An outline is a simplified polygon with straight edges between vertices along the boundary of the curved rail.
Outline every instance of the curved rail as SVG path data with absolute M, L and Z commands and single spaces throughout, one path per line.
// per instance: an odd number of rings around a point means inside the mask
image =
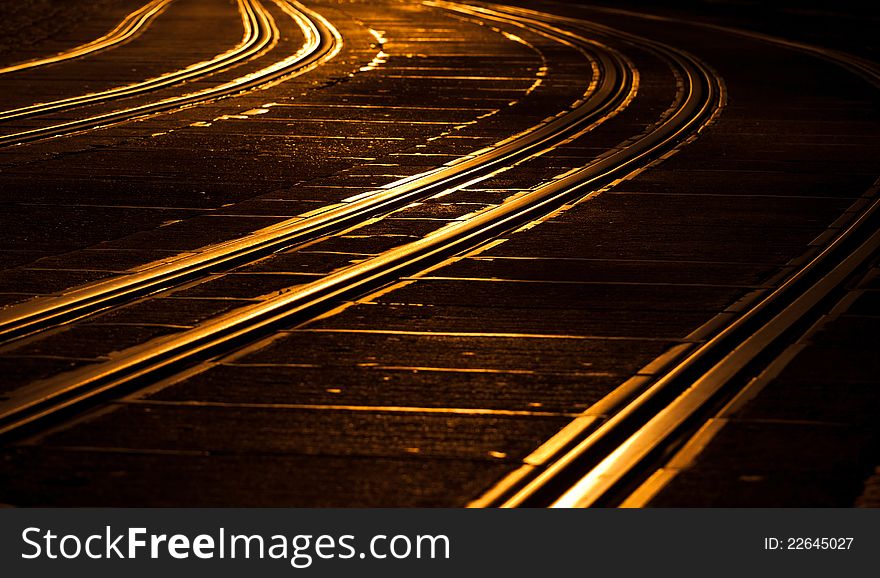
M 791 334 L 821 313 L 821 305 L 845 284 L 849 276 L 880 250 L 880 234 L 877 230 L 880 217 L 880 198 L 859 210 L 854 221 L 836 235 L 820 253 L 786 278 L 779 287 L 744 310 L 737 318 L 717 331 L 706 343 L 690 351 L 634 396 L 622 386 L 582 414 L 586 421 L 573 424 L 533 452 L 525 464 L 472 503 L 471 507 L 587 507 L 620 504 L 629 496 L 633 486 L 648 478 L 655 470 L 651 466 L 667 452 L 680 446 L 706 415 L 743 388 L 739 380 L 786 343 Z M 880 86 L 880 74 L 857 59 L 844 58 L 839 54 L 763 37 L 759 39 L 802 50 L 834 61 Z M 592 26 L 583 20 L 563 19 L 570 24 Z M 594 418 L 614 407 L 605 421 Z M 748 34 L 741 31 L 724 29 L 731 33 Z M 621 405 L 616 399 L 632 399 Z
M 295 53 L 254 72 L 210 88 L 145 104 L 62 123 L 0 136 L 0 147 L 16 146 L 29 142 L 69 135 L 93 128 L 106 126 L 233 95 L 277 82 L 308 71 L 336 55 L 341 47 L 341 36 L 324 18 L 292 0 L 272 0 L 280 7 L 298 24 L 306 39 L 302 48 Z M 238 0 L 252 7 L 262 34 L 270 30 L 273 37 L 277 32 L 271 16 L 258 0 Z
M 820 306 L 880 250 L 880 232 L 878 228 L 879 199 L 818 256 L 780 287 L 716 336 L 659 378 L 654 385 L 616 415 L 574 450 L 569 459 L 582 459 L 608 435 L 621 436 L 621 428 L 631 429 L 637 414 L 651 411 L 652 417 L 638 424 L 638 428 L 609 451 L 603 450 L 604 457 L 552 503 L 552 507 L 584 507 L 619 503 L 628 493 L 626 485 L 649 476 L 652 458 L 681 444 L 693 430 L 722 399 L 728 399 L 745 387 L 737 380 L 750 369 L 759 365 L 764 357 L 788 343 L 788 335 L 808 322 L 815 322 L 824 310 Z
M 4 111 L 0 111 L 0 122 L 31 117 L 52 112 L 58 112 L 80 106 L 137 95 L 185 82 L 214 73 L 249 59 L 267 47 L 277 35 L 277 31 L 265 13 L 259 9 L 259 5 L 249 0 L 238 0 L 238 9 L 241 16 L 244 33 L 240 42 L 235 47 L 208 60 L 191 65 L 183 69 L 132 84 L 102 91 Z
M 173 0 L 152 0 L 146 5 L 126 16 L 123 21 L 107 34 L 99 38 L 71 49 L 52 56 L 20 63 L 0 68 L 0 75 L 39 67 L 85 56 L 126 42 L 134 38 L 145 30 L 153 20 L 157 16 L 163 12 Z

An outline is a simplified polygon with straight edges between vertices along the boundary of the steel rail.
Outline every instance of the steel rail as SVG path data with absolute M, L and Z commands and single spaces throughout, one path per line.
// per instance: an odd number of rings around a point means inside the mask
M 115 28 L 103 36 L 89 42 L 52 56 L 23 62 L 0 68 L 0 75 L 39 67 L 85 56 L 127 42 L 146 30 L 153 19 L 163 12 L 173 0 L 151 0 L 147 4 L 126 16 Z
M 129 349 L 111 361 L 77 370 L 28 387 L 26 392 L 11 392 L 9 401 L 0 404 L 0 436 L 21 433 L 49 417 L 61 417 L 112 394 L 117 394 L 152 383 L 159 379 L 296 323 L 310 319 L 337 306 L 340 302 L 384 286 L 412 272 L 428 268 L 450 256 L 469 250 L 534 218 L 550 214 L 566 203 L 596 192 L 600 188 L 637 170 L 692 136 L 707 124 L 721 104 L 721 81 L 693 58 L 683 53 L 672 52 L 688 86 L 685 98 L 678 102 L 675 111 L 650 131 L 623 148 L 582 168 L 468 220 L 452 224 L 422 238 L 262 302 L 213 319 L 196 328 Z M 467 7 L 475 13 L 489 13 L 485 7 Z
M 30 142 L 74 134 L 90 129 L 106 126 L 237 94 L 259 87 L 269 85 L 310 70 L 338 53 L 340 36 L 327 21 L 293 0 L 272 0 L 297 22 L 306 37 L 304 46 L 296 53 L 259 70 L 213 87 L 137 106 L 58 124 L 0 136 L 0 147 L 18 146 Z M 276 28 L 270 14 L 257 0 L 239 0 L 255 7 L 256 18 L 261 31 L 271 30 L 274 37 Z
M 31 117 L 52 112 L 57 112 L 81 106 L 138 95 L 206 76 L 228 68 L 245 61 L 263 51 L 279 34 L 268 18 L 258 11 L 259 5 L 250 0 L 238 0 L 238 8 L 244 30 L 242 38 L 236 46 L 210 59 L 190 65 L 182 69 L 131 84 L 106 90 L 8 110 L 0 111 L 0 122 Z
M 791 335 L 818 315 L 823 304 L 845 285 L 846 280 L 880 250 L 880 233 L 877 228 L 880 211 L 880 199 L 876 199 L 859 212 L 853 222 L 837 234 L 820 253 L 790 275 L 774 290 L 716 333 L 712 338 L 686 355 L 598 426 L 586 429 L 566 440 L 554 440 L 535 450 L 534 455 L 541 457 L 502 481 L 471 504 L 476 507 L 576 507 L 605 506 L 623 503 L 633 486 L 649 478 L 654 471 L 653 464 L 665 454 L 684 444 L 706 414 L 742 389 L 739 380 L 786 344 Z M 859 59 L 850 60 L 843 55 L 760 36 L 762 40 L 806 51 L 833 61 L 880 86 L 880 74 Z M 581 19 L 559 18 L 569 24 L 592 25 Z M 531 10 L 517 9 L 517 13 L 530 14 Z M 741 31 L 724 29 L 731 33 L 746 34 Z M 584 415 L 595 413 L 588 409 Z
M 600 76 L 580 101 L 573 103 L 572 108 L 496 145 L 430 171 L 404 179 L 372 194 L 307 218 L 289 220 L 234 241 L 205 248 L 196 254 L 142 271 L 73 290 L 59 297 L 42 298 L 0 311 L 0 342 L 14 339 L 147 295 L 205 276 L 219 268 L 230 268 L 347 228 L 362 221 L 380 216 L 416 200 L 487 177 L 498 170 L 541 152 L 590 127 L 626 105 L 634 90 L 634 74 L 620 55 L 585 38 L 573 38 L 556 31 L 544 31 L 565 42 L 580 42 L 584 48 L 594 51 L 599 64 Z
M 865 213 L 803 270 L 741 318 L 742 326 L 735 323 L 665 375 L 647 392 L 622 411 L 618 419 L 622 420 L 633 412 L 644 408 L 654 396 L 667 394 L 671 388 L 680 389 L 680 394 L 660 409 L 554 501 L 552 507 L 584 507 L 621 503 L 629 493 L 625 485 L 646 479 L 656 470 L 651 465 L 658 454 L 682 445 L 720 402 L 733 396 L 748 384 L 739 381 L 743 375 L 757 366 L 764 366 L 766 358 L 790 342 L 790 337 L 798 328 L 818 319 L 828 298 L 845 285 L 846 281 L 880 251 L 880 234 L 876 217 L 880 212 L 880 200 L 876 200 Z M 758 317 L 762 318 L 759 327 L 745 337 L 728 337 L 743 326 L 757 322 Z M 706 364 L 706 356 L 711 359 L 711 366 L 694 376 L 687 371 L 697 364 Z M 841 249 L 861 236 L 864 240 L 851 250 Z M 780 311 L 775 300 L 785 300 L 786 304 Z M 727 338 L 734 339 L 733 343 L 719 343 Z M 593 442 L 598 443 L 600 433 L 598 429 Z M 866 239 L 862 236 L 869 230 L 874 232 Z M 612 428 L 616 420 L 608 422 L 607 427 Z M 793 296 L 782 295 L 789 291 L 795 292 Z M 793 288 L 808 283 L 801 289 Z

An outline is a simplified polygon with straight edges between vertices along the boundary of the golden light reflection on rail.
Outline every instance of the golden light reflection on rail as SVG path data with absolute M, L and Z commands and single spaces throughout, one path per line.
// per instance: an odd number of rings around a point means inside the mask
M 12 65 L 0 69 L 0 74 L 4 74 L 43 66 L 77 58 L 127 42 L 145 30 L 156 16 L 162 13 L 173 0 L 152 0 L 148 4 L 126 16 L 121 23 L 110 32 L 99 38 L 53 56 Z
M 0 112 L 0 121 L 27 117 L 61 110 L 111 99 L 126 97 L 188 81 L 217 71 L 256 54 L 268 45 L 271 38 L 256 19 L 258 5 L 250 3 L 250 0 L 237 0 L 237 5 L 243 28 L 242 38 L 236 46 L 207 60 L 192 64 L 182 69 L 139 82 L 110 89 L 69 98 L 46 102 Z

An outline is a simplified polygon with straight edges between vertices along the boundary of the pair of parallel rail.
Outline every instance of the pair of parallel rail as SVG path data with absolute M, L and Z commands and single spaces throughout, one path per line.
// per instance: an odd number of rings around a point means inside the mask
M 306 40 L 298 51 L 256 71 L 210 87 L 106 112 L 88 115 L 65 122 L 54 123 L 0 135 L 0 147 L 10 147 L 41 140 L 69 135 L 218 99 L 282 81 L 308 71 L 335 56 L 341 48 L 342 38 L 336 29 L 321 16 L 292 0 L 272 0 L 296 25 Z M 213 58 L 161 76 L 107 90 L 0 112 L 0 123 L 27 119 L 87 106 L 145 95 L 163 89 L 179 86 L 226 71 L 263 56 L 273 49 L 281 37 L 281 33 L 270 11 L 258 0 L 237 0 L 244 32 L 241 42 L 233 48 Z M 120 34 L 111 33 L 106 41 L 91 43 L 71 50 L 53 58 L 27 63 L 1 70 L 0 74 L 63 61 L 113 47 L 143 31 L 159 11 L 167 7 L 168 2 L 164 2 L 137 19 Z M 146 7 L 134 14 L 143 13 Z M 126 20 L 132 20 L 132 14 Z

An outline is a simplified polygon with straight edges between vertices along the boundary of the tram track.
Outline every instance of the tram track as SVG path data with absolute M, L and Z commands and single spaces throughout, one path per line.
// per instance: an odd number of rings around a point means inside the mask
M 208 60 L 194 64 L 182 69 L 136 83 L 107 90 L 8 110 L 0 111 L 0 122 L 31 117 L 52 112 L 58 112 L 81 106 L 139 95 L 155 90 L 203 77 L 235 65 L 257 55 L 277 39 L 278 32 L 266 13 L 260 10 L 260 6 L 249 0 L 239 0 L 238 7 L 244 32 L 241 41 L 233 48 Z
M 812 246 L 798 261 L 802 262 L 771 291 L 758 292 L 743 301 L 736 317 L 713 332 L 703 344 L 657 359 L 666 369 L 635 391 L 629 382 L 607 395 L 524 459 L 520 466 L 471 503 L 470 507 L 573 507 L 642 506 L 674 476 L 662 468 L 680 448 L 688 446 L 704 430 L 720 408 L 746 390 L 755 375 L 774 360 L 805 329 L 815 323 L 845 288 L 848 281 L 880 251 L 880 203 L 875 185 L 828 229 L 828 239 L 817 252 Z M 879 86 L 880 78 L 876 66 L 845 54 L 721 27 L 725 31 L 765 41 L 827 59 Z M 559 19 L 573 25 L 590 26 L 585 20 Z M 531 10 L 515 9 L 516 13 L 531 14 Z M 629 16 L 653 17 L 627 12 Z
M 429 268 L 452 255 L 471 250 L 526 222 L 546 216 L 567 203 L 595 194 L 605 186 L 643 168 L 691 138 L 710 122 L 723 105 L 723 83 L 710 69 L 688 54 L 658 43 L 651 43 L 651 50 L 661 53 L 673 65 L 685 86 L 680 100 L 650 131 L 589 164 L 536 187 L 531 191 L 460 222 L 456 222 L 424 237 L 258 303 L 210 320 L 193 329 L 132 348 L 110 361 L 58 376 L 32 386 L 22 395 L 12 394 L 0 411 L 0 435 L 16 434 L 38 426 L 44 420 L 66 416 L 109 396 L 139 388 L 205 360 L 266 336 L 279 329 L 320 315 L 344 301 L 382 287 L 409 274 Z M 479 16 L 506 17 L 551 29 L 559 30 L 551 18 L 519 15 L 501 9 L 438 2 L 434 4 Z M 635 43 L 648 43 L 631 35 L 597 27 L 592 32 Z
M 435 11 L 379 17 L 364 9 L 351 36 L 366 28 L 379 44 L 361 44 L 364 62 L 377 49 L 389 74 L 360 75 L 322 94 L 309 91 L 262 105 L 271 114 L 219 129 L 234 142 L 255 137 L 280 160 L 286 127 L 316 139 L 368 138 L 354 117 L 392 126 L 398 107 L 416 124 L 454 124 L 417 100 L 427 90 L 450 91 L 475 80 L 490 96 L 476 121 L 462 105 L 455 129 L 421 142 L 422 132 L 402 130 L 384 135 L 422 143 L 385 157 L 357 148 L 362 166 L 315 177 L 249 200 L 203 211 L 208 218 L 134 235 L 28 269 L 34 279 L 0 311 L 0 354 L 9 373 L 0 396 L 0 436 L 6 449 L 7 502 L 77 504 L 435 505 L 481 507 L 633 507 L 700 502 L 747 504 L 781 472 L 786 479 L 770 503 L 796 503 L 829 473 L 844 480 L 874 405 L 835 386 L 869 378 L 869 370 L 848 367 L 870 357 L 870 285 L 880 250 L 880 181 L 875 178 L 872 86 L 880 86 L 878 65 L 840 52 L 719 25 L 602 7 L 557 8 L 574 18 L 513 6 L 428 0 L 424 5 L 449 11 L 456 24 L 434 29 Z M 89 262 L 98 251 L 112 251 L 101 282 L 75 286 L 96 275 L 49 277 Z M 206 246 L 224 234 L 176 237 L 232 220 L 243 238 Z M 577 98 L 572 106 L 499 143 L 514 113 L 530 117 L 517 131 Z M 468 60 L 506 53 L 504 73 Z M 177 149 L 208 141 L 202 129 L 183 134 Z M 851 473 L 854 489 L 873 463 L 871 453 Z M 492 42 L 494 33 L 532 49 L 538 60 L 519 47 Z M 811 462 L 789 482 L 790 462 Z M 851 504 L 852 487 L 834 496 L 834 503 Z M 825 353 L 844 342 L 859 355 Z M 745 69 L 740 64 L 756 54 L 767 61 Z M 145 241 L 171 250 L 146 252 Z M 57 492 L 74 475 L 77 485 Z
M 874 200 L 865 211 L 818 255 L 775 290 L 748 309 L 704 344 L 673 364 L 637 395 L 622 389 L 611 393 L 525 459 L 525 464 L 472 503 L 472 507 L 581 507 L 618 505 L 624 503 L 634 490 L 656 471 L 658 462 L 683 445 L 717 408 L 747 386 L 747 376 L 752 375 L 788 343 L 792 336 L 822 315 L 824 305 L 838 293 L 855 272 L 880 250 L 880 233 L 876 232 L 880 201 Z
M 304 37 L 304 43 L 298 51 L 255 71 L 211 87 L 134 106 L 64 122 L 0 135 L 0 147 L 17 146 L 36 141 L 60 137 L 222 98 L 269 85 L 305 72 L 334 57 L 341 50 L 342 37 L 326 19 L 292 0 L 272 0 L 300 29 Z M 204 77 L 228 69 L 259 56 L 274 46 L 281 34 L 271 14 L 259 0 L 238 0 L 245 29 L 243 41 L 235 48 L 210 60 L 176 72 L 139 83 L 98 93 L 7 111 L 0 113 L 0 121 L 35 116 L 91 104 L 134 96 Z
M 57 54 L 47 57 L 14 64 L 0 68 L 0 75 L 31 69 L 79 58 L 123 44 L 133 39 L 146 30 L 153 20 L 169 6 L 173 0 L 152 0 L 142 7 L 126 16 L 116 27 L 106 34 L 94 40 Z

